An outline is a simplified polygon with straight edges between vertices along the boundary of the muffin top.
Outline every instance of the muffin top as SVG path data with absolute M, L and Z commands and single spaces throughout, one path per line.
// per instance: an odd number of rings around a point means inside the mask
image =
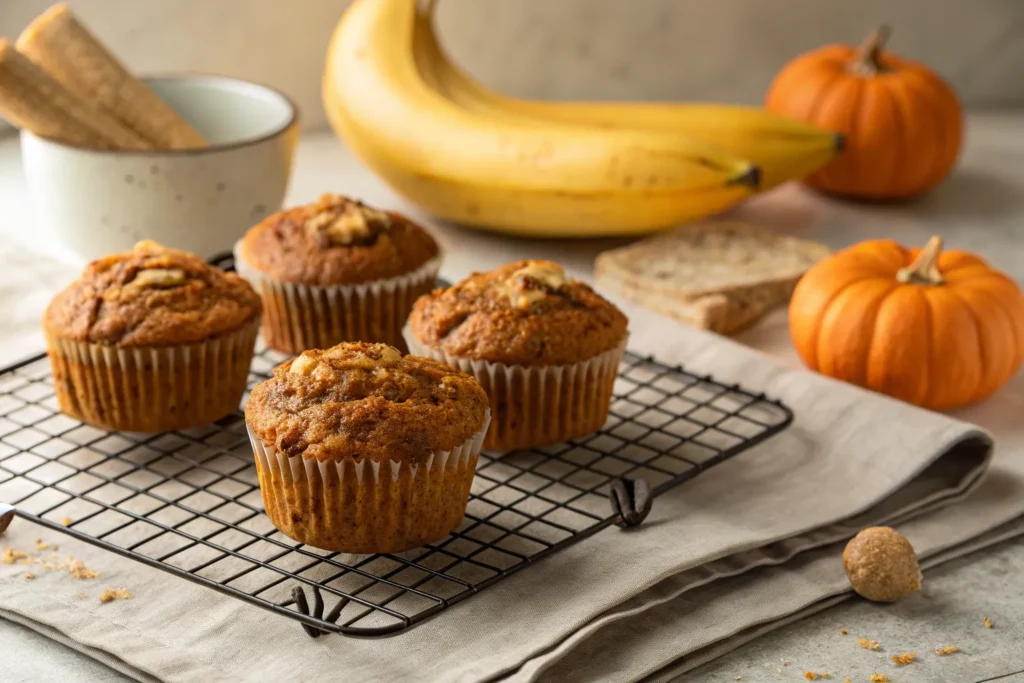
M 64 339 L 130 348 L 176 345 L 202 342 L 237 330 L 257 319 L 261 310 L 260 298 L 240 276 L 213 267 L 194 254 L 164 247 L 154 241 L 142 241 L 130 251 L 108 256 L 89 263 L 80 277 L 57 295 L 46 309 L 43 324 L 48 333 Z
M 258 437 L 286 454 L 325 461 L 351 457 L 421 464 L 434 452 L 451 450 L 467 441 L 483 428 L 488 407 L 487 395 L 474 378 L 433 360 L 403 355 L 396 349 L 385 344 L 355 342 L 341 344 L 327 350 L 312 350 L 276 367 L 272 377 L 254 388 L 245 407 L 245 418 Z
M 354 284 L 395 277 L 414 271 L 439 255 L 439 246 L 424 229 L 398 214 L 379 211 L 340 195 L 325 194 L 315 203 L 278 212 L 249 230 L 239 245 L 239 252 L 246 265 L 278 281 L 315 286 Z
M 625 338 L 628 321 L 625 315 L 582 282 L 569 278 L 560 265 L 549 261 L 530 260 L 512 263 L 487 273 L 476 273 L 447 289 L 440 289 L 417 299 L 409 322 L 411 332 L 422 342 L 453 356 L 528 366 L 570 364 L 586 360 L 617 347 Z

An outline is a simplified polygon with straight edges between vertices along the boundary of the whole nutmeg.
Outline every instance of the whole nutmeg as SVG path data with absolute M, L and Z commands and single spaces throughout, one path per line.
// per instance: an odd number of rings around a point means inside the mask
M 866 599 L 879 602 L 895 602 L 906 598 L 920 588 L 922 578 L 916 554 L 911 544 L 905 537 L 889 527 L 872 527 L 860 531 L 846 546 L 843 553 L 844 567 L 852 586 L 857 593 Z

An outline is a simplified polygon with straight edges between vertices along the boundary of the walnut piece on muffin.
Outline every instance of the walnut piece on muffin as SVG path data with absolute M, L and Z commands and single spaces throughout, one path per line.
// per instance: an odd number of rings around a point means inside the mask
M 587 284 L 569 277 L 561 266 L 551 261 L 530 260 L 512 263 L 487 273 L 476 273 L 449 288 L 436 290 L 416 301 L 409 322 L 409 331 L 425 345 L 439 349 L 452 356 L 527 366 L 571 364 L 597 356 L 622 344 L 627 332 L 628 320 L 617 308 L 592 290 Z
M 48 333 L 65 339 L 127 348 L 189 344 L 204 341 L 235 330 L 255 320 L 261 313 L 261 301 L 249 284 L 235 273 L 228 273 L 210 265 L 196 255 L 163 246 L 153 241 L 142 241 L 129 251 L 105 257 L 89 263 L 80 277 L 56 296 L 49 305 L 44 316 L 44 327 Z
M 308 351 L 276 368 L 271 378 L 255 387 L 245 409 L 246 423 L 252 442 L 265 510 L 276 527 L 295 540 L 328 550 L 357 553 L 399 552 L 441 539 L 462 522 L 489 416 L 486 393 L 473 378 L 436 361 L 403 355 L 396 349 L 385 344 L 345 343 L 326 350 Z
M 355 200 L 337 194 L 324 194 L 319 200 L 311 204 L 281 211 L 270 216 L 249 231 L 239 244 L 237 253 L 248 267 L 276 281 L 318 286 L 348 285 L 388 279 L 415 271 L 440 255 L 438 244 L 427 231 L 401 215 L 373 209 Z

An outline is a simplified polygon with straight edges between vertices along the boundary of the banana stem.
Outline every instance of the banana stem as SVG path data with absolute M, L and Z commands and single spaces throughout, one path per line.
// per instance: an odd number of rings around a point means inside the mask
M 858 47 L 851 65 L 851 71 L 864 76 L 875 76 L 886 70 L 881 61 L 881 53 L 891 35 L 891 28 L 886 25 L 880 25 Z
M 927 285 L 940 285 L 945 282 L 937 265 L 937 260 L 943 246 L 943 239 L 939 236 L 933 236 L 921 250 L 915 260 L 907 267 L 900 269 L 897 273 L 897 280 L 902 283 L 911 283 Z

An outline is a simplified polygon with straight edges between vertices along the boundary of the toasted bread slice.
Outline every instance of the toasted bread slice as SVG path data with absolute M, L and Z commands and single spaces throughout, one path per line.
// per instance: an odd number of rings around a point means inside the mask
M 755 322 L 769 310 L 788 301 L 797 282 L 804 272 L 830 252 L 824 245 L 781 235 L 757 225 L 735 221 L 710 221 L 681 227 L 599 255 L 595 264 L 595 277 L 598 284 L 618 293 L 641 305 L 694 326 L 725 334 L 735 333 Z

